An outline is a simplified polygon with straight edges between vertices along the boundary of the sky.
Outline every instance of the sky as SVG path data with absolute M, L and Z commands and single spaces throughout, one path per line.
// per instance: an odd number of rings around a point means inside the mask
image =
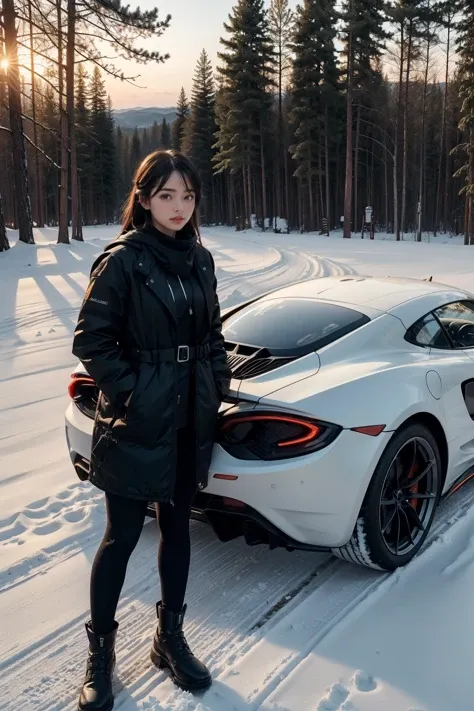
M 164 64 L 140 65 L 130 61 L 118 60 L 114 63 L 129 76 L 141 75 L 136 82 L 136 86 L 108 77 L 106 82 L 107 90 L 110 95 L 115 109 L 156 106 L 156 107 L 175 106 L 181 87 L 190 95 L 194 70 L 202 49 L 206 49 L 215 68 L 220 37 L 224 34 L 223 25 L 237 0 L 134 0 L 130 0 L 131 9 L 138 5 L 144 10 L 158 6 L 160 13 L 160 19 L 164 20 L 167 14 L 173 16 L 170 25 L 161 38 L 149 40 L 144 44 L 148 49 L 171 54 L 170 59 Z M 295 8 L 298 0 L 290 0 L 290 7 Z

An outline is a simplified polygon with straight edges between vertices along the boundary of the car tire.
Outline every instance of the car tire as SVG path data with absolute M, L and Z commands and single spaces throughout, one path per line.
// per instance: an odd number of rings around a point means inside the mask
M 397 431 L 387 446 L 376 468 L 365 497 L 352 537 L 346 545 L 331 550 L 335 556 L 344 560 L 377 570 L 392 571 L 407 564 L 419 551 L 428 535 L 442 491 L 442 464 L 438 446 L 432 432 L 421 423 L 411 423 Z M 413 449 L 413 464 L 407 475 L 401 473 L 404 461 L 410 462 L 410 450 Z M 401 549 L 401 533 L 406 530 L 406 550 Z M 425 478 L 416 483 L 417 479 L 430 465 L 431 460 L 432 465 Z M 410 524 L 414 521 L 415 536 L 413 530 L 409 533 Z M 415 469 L 417 455 L 420 472 Z M 426 490 L 419 492 L 419 485 Z M 400 483 L 405 485 L 400 489 Z

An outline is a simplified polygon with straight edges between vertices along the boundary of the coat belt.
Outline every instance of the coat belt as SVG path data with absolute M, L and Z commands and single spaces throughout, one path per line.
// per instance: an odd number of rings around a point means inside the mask
M 197 346 L 187 346 L 183 345 L 172 348 L 148 350 L 134 348 L 129 351 L 130 356 L 132 360 L 137 360 L 141 362 L 151 364 L 167 362 L 184 362 L 200 360 L 204 359 L 210 355 L 211 347 L 209 343 L 205 343 Z

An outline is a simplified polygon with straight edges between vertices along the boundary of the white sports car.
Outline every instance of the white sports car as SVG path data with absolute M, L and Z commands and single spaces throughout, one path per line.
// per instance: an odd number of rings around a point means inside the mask
M 283 288 L 223 312 L 224 337 L 233 374 L 231 394 L 222 407 L 208 487 L 196 495 L 192 516 L 210 524 L 223 542 L 242 535 L 249 544 L 265 543 L 291 549 L 330 550 L 344 560 L 389 571 L 407 563 L 416 554 L 427 536 L 440 498 L 451 494 L 474 475 L 474 295 L 429 281 L 354 276 L 316 279 Z M 80 364 L 72 375 L 69 390 L 71 401 L 66 413 L 66 435 L 72 461 L 80 478 L 87 478 L 97 389 Z

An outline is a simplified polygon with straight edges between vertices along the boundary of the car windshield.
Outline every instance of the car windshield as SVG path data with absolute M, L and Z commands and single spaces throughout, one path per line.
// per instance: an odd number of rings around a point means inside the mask
M 223 329 L 226 341 L 268 350 L 272 355 L 287 356 L 300 356 L 317 350 L 325 346 L 370 321 L 369 317 L 353 309 L 311 299 L 285 298 L 277 298 L 255 303 L 245 307 L 225 320 Z

